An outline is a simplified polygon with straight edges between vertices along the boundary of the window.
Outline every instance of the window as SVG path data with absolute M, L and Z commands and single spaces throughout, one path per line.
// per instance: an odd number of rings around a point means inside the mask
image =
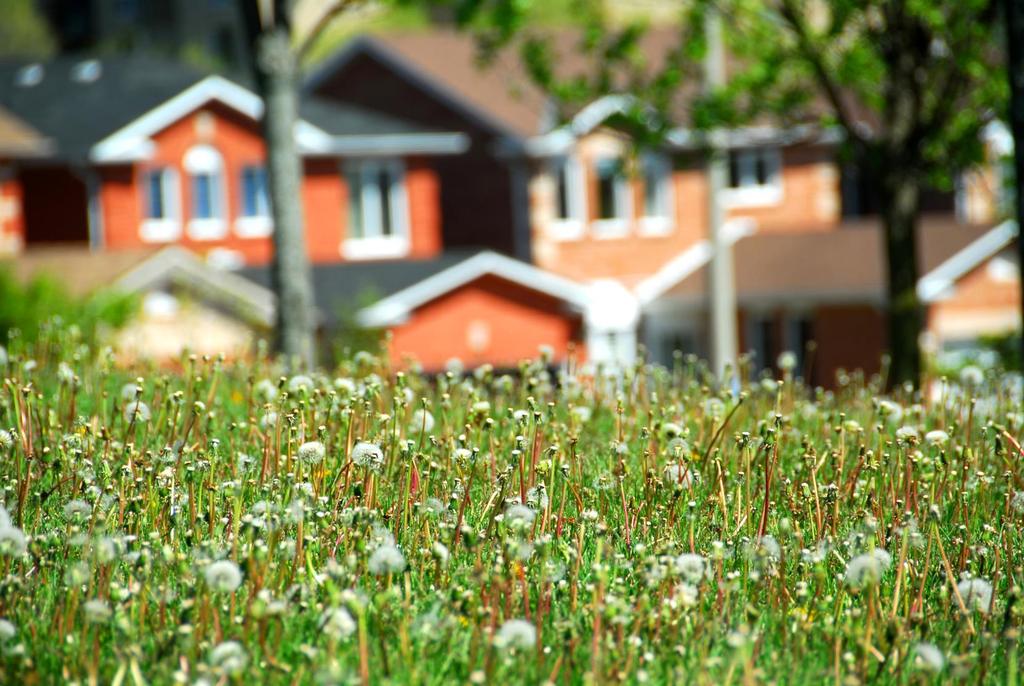
M 641 179 L 643 186 L 643 213 L 640 224 L 641 229 L 647 234 L 662 234 L 670 231 L 673 223 L 673 211 L 670 160 L 662 155 L 649 153 L 641 156 Z
M 240 215 L 236 221 L 236 233 L 242 237 L 259 237 L 269 235 L 272 229 L 272 224 L 267 186 L 266 170 L 261 166 L 255 164 L 243 167 L 241 174 L 241 208 Z
M 749 206 L 777 204 L 782 199 L 781 170 L 781 156 L 779 150 L 772 148 L 731 150 L 729 154 L 729 187 L 726 194 L 726 201 L 733 206 Z
M 172 168 L 162 167 L 143 171 L 140 185 L 143 196 L 144 216 L 140 231 L 141 239 L 147 242 L 165 242 L 177 239 L 180 235 L 180 220 L 178 207 L 177 176 Z
M 799 376 L 812 370 L 805 369 L 808 347 L 814 341 L 813 321 L 809 315 L 789 313 L 786 318 L 786 348 L 796 355 L 796 366 L 794 373 Z
M 774 316 L 769 313 L 764 314 L 751 314 L 748 319 L 747 329 L 750 350 L 754 356 L 754 365 L 757 370 L 772 369 L 775 363 L 779 352 L 776 343 L 776 330 Z
M 605 237 L 614 237 L 624 235 L 628 230 L 629 206 L 629 187 L 621 158 L 602 158 L 595 163 L 595 174 L 597 186 L 597 220 L 594 225 L 595 233 Z
M 581 237 L 583 229 L 584 203 L 583 173 L 578 161 L 571 157 L 558 157 L 549 161 L 549 173 L 554 185 L 554 214 L 551 232 L 556 238 L 571 239 Z
M 349 211 L 348 235 L 342 247 L 343 255 L 353 258 L 399 257 L 407 253 L 409 248 L 406 195 L 404 181 L 404 170 L 401 162 L 393 160 L 381 161 L 374 160 L 351 163 L 345 168 L 348 185 Z
M 223 238 L 226 233 L 225 210 L 223 179 L 223 161 L 219 153 L 212 147 L 205 145 L 192 147 L 185 155 L 183 165 L 189 177 L 190 207 L 190 217 L 188 225 L 189 236 L 199 240 L 211 240 Z

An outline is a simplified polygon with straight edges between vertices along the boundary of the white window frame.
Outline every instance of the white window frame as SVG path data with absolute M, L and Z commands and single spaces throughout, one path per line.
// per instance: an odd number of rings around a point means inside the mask
M 675 204 L 671 158 L 661 153 L 648 152 L 640 156 L 641 172 L 640 178 L 644 202 L 643 209 L 643 215 L 639 221 L 640 232 L 645 235 L 666 235 L 673 231 L 675 224 Z M 651 208 L 647 206 L 647 180 L 649 174 L 653 175 L 657 185 L 655 191 L 659 198 L 658 202 L 662 206 L 661 211 L 651 214 Z
M 188 178 L 190 197 L 189 217 L 187 228 L 189 236 L 196 240 L 216 240 L 224 238 L 227 234 L 228 223 L 226 217 L 228 209 L 225 187 L 225 164 L 222 156 L 214 147 L 204 144 L 192 146 L 186 153 L 183 159 L 183 167 Z M 211 200 L 214 217 L 200 218 L 192 216 L 195 200 L 192 196 L 194 192 L 193 177 L 199 174 L 210 174 L 216 178 L 216 186 L 211 193 Z
M 553 204 L 554 210 L 548 233 L 557 240 L 575 240 L 583 237 L 586 220 L 586 193 L 583 167 L 576 155 L 568 154 L 549 159 L 547 166 L 553 189 Z M 559 171 L 563 171 L 566 182 L 566 198 L 569 217 L 558 217 Z
M 633 212 L 632 208 L 631 185 L 626 174 L 622 173 L 616 177 L 614 189 L 615 203 L 619 211 L 618 216 L 610 218 L 595 217 L 592 224 L 592 229 L 595 237 L 601 239 L 621 238 L 628 235 L 630 222 Z M 594 175 L 594 182 L 598 188 L 597 210 L 600 211 L 599 186 L 600 182 L 599 167 L 602 162 L 612 161 L 624 164 L 623 158 L 616 156 L 602 156 L 594 159 L 592 167 Z
M 176 170 L 169 166 L 155 166 L 142 170 L 143 217 L 140 228 L 140 236 L 143 241 L 149 243 L 163 243 L 173 241 L 179 238 L 181 234 L 181 210 L 179 177 Z M 161 200 L 167 216 L 160 218 L 152 218 L 148 216 L 150 197 L 149 175 L 155 173 L 161 173 Z
M 343 166 L 348 192 L 352 193 L 352 184 L 348 181 L 356 175 L 360 176 L 361 204 L 364 214 L 363 237 L 354 237 L 350 235 L 352 228 L 352 204 L 350 200 L 346 220 L 346 231 L 341 246 L 341 254 L 346 258 L 355 260 L 364 259 L 396 258 L 406 256 L 411 249 L 410 227 L 405 168 L 403 161 L 398 159 L 363 159 L 346 161 Z M 377 210 L 380 206 L 380 193 L 377 184 L 372 181 L 385 169 L 392 179 L 388 193 L 388 199 L 394 232 L 389 236 L 383 235 L 383 227 Z
M 729 152 L 730 155 L 736 156 L 740 186 L 728 187 L 723 191 L 723 200 L 728 207 L 753 207 L 778 205 L 783 199 L 782 162 L 781 150 L 773 147 L 736 149 Z M 762 184 L 757 182 L 756 173 L 756 162 L 759 157 L 763 159 L 767 171 L 768 181 Z
M 273 222 L 270 213 L 269 182 L 265 165 L 261 163 L 252 163 L 244 165 L 239 171 L 238 178 L 239 195 L 238 200 L 239 214 L 235 221 L 235 231 L 238 236 L 244 238 L 260 238 L 270 236 L 273 230 Z M 244 177 L 246 170 L 253 168 L 263 169 L 267 195 L 267 203 L 266 212 L 262 214 L 245 215 L 245 186 Z

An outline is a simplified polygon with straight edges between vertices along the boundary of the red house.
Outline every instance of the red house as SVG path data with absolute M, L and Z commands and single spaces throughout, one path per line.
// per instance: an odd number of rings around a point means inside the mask
M 262 103 L 253 92 L 221 76 L 201 74 L 176 63 L 142 58 L 4 64 L 0 71 L 0 103 L 54 142 L 53 156 L 17 165 L 17 175 L 22 188 L 26 244 L 77 243 L 108 251 L 176 243 L 232 267 L 269 261 L 271 225 L 266 189 L 265 153 L 259 129 Z M 414 259 L 435 256 L 442 248 L 435 159 L 465 150 L 464 134 L 438 131 L 352 107 L 307 99 L 295 134 L 305 172 L 302 189 L 310 257 L 314 262 L 390 258 Z

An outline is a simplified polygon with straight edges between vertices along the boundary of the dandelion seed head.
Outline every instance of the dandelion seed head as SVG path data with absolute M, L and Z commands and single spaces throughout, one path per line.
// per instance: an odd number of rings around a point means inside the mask
M 949 440 L 949 436 L 944 430 L 933 430 L 925 433 L 925 441 L 931 445 L 938 446 L 945 445 Z
M 378 471 L 383 467 L 384 457 L 382 450 L 377 444 L 361 441 L 354 446 L 351 453 L 351 458 L 354 464 L 372 471 Z
M 322 614 L 320 625 L 322 630 L 327 636 L 336 641 L 344 641 L 351 637 L 357 630 L 357 626 L 356 622 L 347 609 L 339 607 L 337 608 L 330 608 Z
M 112 615 L 112 610 L 109 603 L 101 599 L 92 599 L 87 601 L 83 605 L 83 613 L 87 621 L 94 624 L 98 624 L 105 623 Z
M 249 658 L 245 649 L 239 641 L 229 640 L 221 643 L 211 650 L 209 657 L 209 664 L 220 673 L 232 676 L 236 676 L 243 672 L 248 665 Z
M 897 429 L 896 434 L 897 439 L 907 442 L 919 440 L 919 434 L 916 428 L 908 425 L 904 425 Z
M 694 585 L 698 585 L 710 571 L 710 567 L 704 557 L 698 554 L 692 553 L 685 553 L 676 557 L 674 561 L 676 572 L 687 582 Z
M 223 593 L 231 593 L 237 590 L 242 582 L 242 572 L 236 563 L 230 560 L 221 560 L 210 563 L 204 570 L 204 577 L 207 584 L 213 591 Z
M 495 646 L 504 650 L 518 650 L 525 651 L 535 648 L 537 640 L 536 629 L 532 623 L 523 619 L 510 619 L 503 623 L 495 635 L 493 641 Z
M 975 365 L 967 365 L 961 369 L 959 376 L 961 384 L 970 389 L 977 389 L 983 384 L 985 375 L 982 369 Z
M 794 370 L 798 360 L 795 352 L 787 350 L 780 353 L 777 359 L 776 364 L 779 369 L 785 372 L 790 372 Z
M 309 465 L 318 465 L 323 461 L 326 455 L 326 449 L 323 443 L 316 441 L 309 441 L 300 445 L 297 452 L 298 459 L 303 463 Z
M 378 576 L 394 573 L 399 573 L 405 570 L 406 564 L 406 560 L 400 549 L 395 545 L 391 543 L 386 543 L 376 548 L 371 555 L 368 561 L 368 568 L 371 573 Z
M 942 671 L 945 665 L 945 657 L 940 649 L 932 643 L 924 642 L 920 642 L 913 645 L 914 658 L 914 663 L 917 668 L 930 673 L 936 674 Z
M 509 527 L 525 529 L 532 525 L 536 516 L 535 510 L 526 505 L 514 503 L 507 507 L 504 513 L 504 521 Z
M 287 385 L 287 388 L 290 393 L 295 394 L 300 392 L 311 393 L 316 387 L 315 383 L 311 377 L 307 375 L 297 375 L 290 378 Z
M 0 450 L 9 450 L 13 446 L 14 442 L 13 435 L 8 431 L 0 428 Z
M 28 543 L 27 538 L 22 530 L 8 523 L 8 525 L 0 527 L 0 555 L 10 557 L 20 557 L 27 552 Z
M 844 576 L 844 582 L 851 588 L 861 588 L 876 585 L 891 564 L 891 556 L 887 551 L 877 548 L 870 552 L 861 554 L 854 557 L 848 562 Z
M 421 408 L 413 412 L 410 418 L 409 425 L 408 424 L 410 433 L 417 434 L 423 433 L 428 434 L 432 431 L 435 425 L 435 420 L 432 414 L 425 409 Z
M 16 627 L 13 623 L 6 619 L 0 619 L 0 642 L 5 642 L 9 641 L 15 637 L 17 633 Z
M 993 588 L 991 583 L 985 579 L 977 578 L 962 579 L 957 586 L 958 591 L 968 612 L 976 610 L 984 614 L 988 613 L 991 606 L 993 595 Z
M 148 423 L 151 417 L 151 413 L 149 407 L 145 403 L 140 400 L 133 400 L 125 405 L 124 410 L 124 418 L 126 422 L 134 422 L 138 424 Z

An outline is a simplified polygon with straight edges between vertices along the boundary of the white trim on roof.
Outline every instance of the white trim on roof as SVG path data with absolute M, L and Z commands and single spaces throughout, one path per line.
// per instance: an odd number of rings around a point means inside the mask
M 805 142 L 828 144 L 840 143 L 844 135 L 838 127 L 823 128 L 815 125 L 804 124 L 783 128 L 772 126 L 751 126 L 709 131 L 703 131 L 679 127 L 671 130 L 667 136 L 668 143 L 675 148 L 685 150 L 699 149 L 711 143 L 718 147 L 729 148 L 736 148 L 766 146 L 782 146 Z
M 380 328 L 402 324 L 415 309 L 457 288 L 486 275 L 493 275 L 562 300 L 584 311 L 589 303 L 588 291 L 585 287 L 570 280 L 525 263 L 487 250 L 429 277 L 380 301 L 358 312 L 358 321 L 362 326 Z
M 1007 220 L 993 228 L 971 243 L 966 246 L 919 279 L 917 286 L 918 297 L 925 303 L 935 302 L 948 296 L 955 282 L 1011 243 L 1018 233 L 1017 222 Z
M 563 155 L 571 150 L 577 139 L 590 133 L 599 127 L 612 116 L 628 112 L 631 108 L 642 106 L 642 102 L 631 94 L 611 94 L 599 98 L 584 107 L 572 117 L 570 121 L 546 133 L 532 137 L 523 142 L 516 138 L 502 140 L 497 147 L 498 153 L 506 155 L 522 152 L 531 157 L 545 157 Z M 652 117 L 655 111 L 649 108 Z
M 90 159 L 97 163 L 125 162 L 149 157 L 153 151 L 151 137 L 210 101 L 217 101 L 254 120 L 259 120 L 263 112 L 263 104 L 261 98 L 253 92 L 218 75 L 211 75 L 200 80 L 95 144 L 90 151 Z M 307 122 L 299 121 L 296 125 L 296 139 L 302 148 L 313 145 L 312 152 L 330 141 L 333 137 Z
M 465 133 L 429 133 L 362 135 L 340 135 L 331 137 L 317 153 L 330 154 L 370 157 L 393 156 L 400 154 L 416 154 L 449 155 L 460 154 L 469 149 L 470 139 Z
M 651 276 L 638 283 L 634 288 L 634 293 L 642 306 L 647 306 L 676 285 L 709 263 L 712 256 L 712 247 L 709 240 L 701 240 L 672 259 Z M 756 223 L 748 218 L 738 218 L 725 223 L 723 230 L 724 236 L 729 246 L 756 232 Z
M 186 249 L 178 246 L 169 246 L 143 261 L 118 278 L 114 283 L 115 287 L 130 291 L 145 291 L 169 281 L 175 283 L 184 283 L 207 295 L 229 301 L 233 306 L 241 306 L 243 310 L 240 314 L 265 326 L 273 326 L 275 322 L 276 297 L 270 290 L 242 276 L 215 268 L 202 261 L 198 256 Z

